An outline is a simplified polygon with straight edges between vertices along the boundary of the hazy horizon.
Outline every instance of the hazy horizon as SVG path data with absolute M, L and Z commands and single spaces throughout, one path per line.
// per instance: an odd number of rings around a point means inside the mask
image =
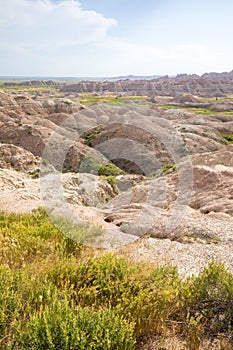
M 49 79 L 78 79 L 83 78 L 92 79 L 90 78 L 96 79 L 121 78 L 134 77 L 138 78 L 142 77 L 158 77 L 156 78 L 169 76 L 169 78 L 172 78 L 178 76 L 176 75 L 184 74 L 193 75 L 197 75 L 199 74 L 195 73 L 190 73 L 183 72 L 172 75 L 165 74 L 163 75 L 156 74 L 150 75 L 138 75 L 130 74 L 119 76 L 68 76 L 62 76 L 54 75 L 50 76 L 44 75 L 5 75 L 0 75 L 0 79 L 7 79 L 5 78 L 12 79 L 20 79 L 25 78 L 42 79 L 40 78 Z M 233 70 L 229 71 L 222 71 L 216 72 L 218 71 L 207 72 L 202 73 L 204 74 L 215 73 L 229 73 Z M 201 74 L 199 75 L 199 76 L 203 75 Z

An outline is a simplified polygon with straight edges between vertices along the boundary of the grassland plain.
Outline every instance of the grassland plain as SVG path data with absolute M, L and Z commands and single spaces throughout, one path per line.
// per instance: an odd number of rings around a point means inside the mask
M 211 115 L 223 115 L 233 116 L 233 111 L 231 110 L 225 111 L 223 112 L 210 110 L 206 108 L 200 108 L 186 107 L 182 107 L 177 105 L 167 104 L 162 104 L 158 106 L 164 109 L 176 109 L 188 111 L 192 112 L 196 114 Z
M 219 349 L 232 349 L 233 341 L 233 276 L 227 272 L 224 266 L 211 262 L 199 275 L 183 279 L 178 275 L 176 267 L 170 266 L 162 267 L 147 263 L 133 263 L 114 254 L 89 249 L 61 234 L 58 229 L 51 224 L 45 210 L 41 208 L 29 214 L 0 213 L 0 349 L 15 349 L 116 350 L 148 349 L 145 339 L 159 338 L 159 344 L 149 349 L 162 349 L 164 344 L 169 337 L 182 339 L 185 349 L 204 349 L 203 345 L 206 339 L 219 338 Z
M 148 99 L 146 96 L 130 96 L 120 97 L 116 95 L 98 96 L 94 96 L 90 94 L 83 94 L 80 100 L 81 103 L 86 106 L 92 105 L 98 103 L 104 103 L 112 105 L 123 105 L 127 104 L 128 101 L 132 101 L 136 102 L 145 101 Z

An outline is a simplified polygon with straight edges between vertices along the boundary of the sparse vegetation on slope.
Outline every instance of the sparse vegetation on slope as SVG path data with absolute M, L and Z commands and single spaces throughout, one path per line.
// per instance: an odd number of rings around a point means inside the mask
M 93 252 L 64 236 L 51 224 L 44 210 L 40 210 L 29 214 L 6 214 L 2 212 L 0 218 L 0 238 L 1 242 L 0 261 L 0 349 L 70 349 L 133 350 L 144 336 L 159 335 L 161 339 L 167 335 L 180 336 L 186 340 L 187 349 L 198 349 L 205 337 L 220 337 L 226 340 L 229 345 L 233 343 L 232 337 L 233 276 L 225 270 L 224 266 L 212 263 L 198 275 L 182 280 L 173 266 L 161 267 L 143 263 L 133 263 L 112 254 L 94 256 Z
M 81 135 L 81 138 L 84 139 L 84 143 L 89 146 L 91 146 L 91 141 L 95 139 L 104 129 L 104 126 L 101 125 L 97 127 L 92 130 L 88 131 Z
M 107 163 L 109 164 L 104 164 L 99 168 L 98 175 L 103 176 L 115 176 L 124 174 L 126 173 L 115 165 L 111 163 Z
M 123 97 L 114 95 L 104 96 L 94 96 L 90 94 L 83 94 L 83 95 L 80 99 L 80 101 L 83 105 L 88 106 L 98 103 L 104 103 L 112 105 L 126 105 L 128 101 L 143 101 L 147 100 L 147 97 L 145 96 L 127 96 Z
M 232 110 L 220 111 L 211 110 L 207 108 L 202 108 L 186 107 L 181 106 L 177 105 L 169 104 L 161 104 L 160 107 L 166 109 L 175 109 L 188 111 L 196 114 L 205 115 L 222 115 L 222 114 L 226 115 L 233 116 L 233 114 Z
M 233 144 L 233 134 L 229 132 L 222 132 L 221 134 L 223 138 L 227 141 L 228 144 Z
M 104 176 L 106 177 L 111 176 L 115 176 L 125 174 L 125 172 L 111 162 L 105 164 L 101 164 L 101 162 L 90 156 L 87 156 L 83 158 L 79 171 L 81 173 L 90 173 L 97 174 L 100 176 Z

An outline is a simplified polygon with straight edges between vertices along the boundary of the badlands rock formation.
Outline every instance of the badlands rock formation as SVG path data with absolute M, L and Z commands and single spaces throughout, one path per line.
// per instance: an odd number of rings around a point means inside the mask
M 182 95 L 186 93 L 204 97 L 218 97 L 233 93 L 233 70 L 232 72 L 219 74 L 215 73 L 205 74 L 201 76 L 182 74 L 174 78 L 162 77 L 158 79 L 146 80 L 125 80 L 97 82 L 95 81 L 83 81 L 79 83 L 66 85 L 61 88 L 62 92 L 92 93 L 93 92 L 101 94 L 108 92 L 119 94 L 124 93 L 128 95 L 149 96 L 171 96 Z
M 29 80 L 31 81 L 15 82 L 5 82 L 1 85 L 6 86 L 57 86 L 61 85 L 58 81 L 50 80 Z
M 160 96 L 156 96 L 156 103 L 146 107 L 140 107 L 136 104 L 121 106 L 115 106 L 100 104 L 85 108 L 77 102 L 67 99 L 57 99 L 46 98 L 36 101 L 26 95 L 0 92 L 0 201 L 2 210 L 21 211 L 28 211 L 39 206 L 44 206 L 58 215 L 68 215 L 82 221 L 100 224 L 105 232 L 95 245 L 111 249 L 115 249 L 135 259 L 148 259 L 162 263 L 170 262 L 177 264 L 180 272 L 186 274 L 195 272 L 210 260 L 215 259 L 226 262 L 229 269 L 233 270 L 232 242 L 233 226 L 233 146 L 224 135 L 232 135 L 233 131 L 232 115 L 223 112 L 204 115 L 181 109 L 165 109 L 158 103 Z M 138 81 L 123 82 L 121 86 L 127 86 L 127 93 L 149 94 L 150 87 L 154 86 L 158 95 L 167 94 L 174 90 L 182 92 L 186 89 L 196 91 L 205 79 L 212 86 L 209 95 L 215 94 L 217 90 L 223 93 L 230 91 L 232 77 L 192 77 L 180 76 L 173 80 L 168 78 L 163 81 L 159 79 L 155 82 L 145 82 L 143 89 L 137 91 Z M 114 163 L 127 174 L 113 177 L 98 177 L 98 168 L 107 162 Z M 85 91 L 116 91 L 116 83 L 106 83 L 85 84 Z M 171 103 L 184 104 L 199 104 L 198 98 L 193 96 L 176 98 Z M 79 85 L 80 91 L 84 91 L 84 85 Z M 203 87 L 202 94 L 206 86 L 206 81 Z M 189 85 L 185 85 L 188 78 Z

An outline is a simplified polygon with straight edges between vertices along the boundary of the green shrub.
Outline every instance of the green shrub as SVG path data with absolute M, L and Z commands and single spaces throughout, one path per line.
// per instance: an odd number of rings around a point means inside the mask
M 70 226 L 70 236 L 66 236 L 50 223 L 47 214 L 42 208 L 30 214 L 7 214 L 0 211 L 0 349 L 6 350 L 15 349 L 120 349 L 133 349 L 135 338 L 140 344 L 141 336 L 153 334 L 164 337 L 172 331 L 174 335 L 185 337 L 189 350 L 197 350 L 205 337 L 220 337 L 227 340 L 227 344 L 233 345 L 233 275 L 226 270 L 223 264 L 211 263 L 197 276 L 181 279 L 176 268 L 171 266 L 161 267 L 143 263 L 134 263 L 110 253 L 93 258 L 94 251 L 86 249 L 72 239 L 77 232 Z
M 24 324 L 32 314 L 39 310 L 42 305 L 48 305 L 51 301 L 57 290 L 55 286 L 41 278 L 35 278 L 35 276 L 19 270 L 12 270 L 5 266 L 1 266 L 0 269 L 0 349 L 7 349 L 11 349 L 15 341 L 18 341 L 18 329 L 20 329 L 21 323 Z
M 93 140 L 104 130 L 104 126 L 102 125 L 100 125 L 95 128 L 89 131 L 82 134 L 81 137 L 82 138 L 84 139 L 84 143 L 89 146 L 93 145 L 92 144 L 92 140 Z
M 39 177 L 39 170 L 35 170 L 33 171 L 29 171 L 28 174 L 34 179 L 38 179 Z
M 115 314 L 111 311 L 94 311 L 87 308 L 75 307 L 69 306 L 68 300 L 58 300 L 55 295 L 55 299 L 51 305 L 42 309 L 36 314 L 31 316 L 26 326 L 25 332 L 21 332 L 19 340 L 19 349 L 30 350 L 45 350 L 43 349 L 52 350 L 58 349 L 61 350 L 112 350 L 118 349 L 125 350 L 129 350 L 133 349 L 135 342 L 133 334 L 134 330 L 134 326 Z
M 229 132 L 221 132 L 222 137 L 228 142 L 226 143 L 232 144 L 233 142 L 233 134 Z
M 94 304 L 99 306 L 106 303 L 106 299 L 108 301 L 108 305 L 115 306 L 118 299 L 120 299 L 122 294 L 125 289 L 129 288 L 128 279 L 134 270 L 125 259 L 119 258 L 111 254 L 106 254 L 101 257 L 89 259 L 83 263 L 82 262 L 78 263 L 73 260 L 63 260 L 60 264 L 56 264 L 48 273 L 48 280 L 54 283 L 57 287 L 62 289 L 64 288 L 72 289 L 75 297 L 82 306 L 91 306 Z
M 162 168 L 163 173 L 164 172 L 168 172 L 169 170 L 173 171 L 173 172 L 177 170 L 176 166 L 173 164 L 168 164 Z
M 39 258 L 42 259 L 46 257 L 50 254 L 55 255 L 60 255 L 65 256 L 73 254 L 77 256 L 79 255 L 83 247 L 78 240 L 74 241 L 71 237 L 67 236 L 52 224 L 45 210 L 41 208 L 38 209 L 29 214 L 20 214 L 0 212 L 0 264 L 6 264 L 13 268 L 19 268 L 27 263 L 31 263 Z M 90 236 L 92 232 L 96 232 L 94 227 L 93 230 L 89 227 L 90 233 L 85 227 L 76 228 L 75 235 L 78 236 L 83 236 L 86 232 Z M 59 223 L 65 225 L 64 220 L 60 219 Z M 68 223 L 66 221 L 66 228 L 68 227 Z
M 99 167 L 98 171 L 98 175 L 101 176 L 115 176 L 124 174 L 126 173 L 115 165 L 111 163 L 107 163 L 109 164 L 104 164 Z
M 101 176 L 102 179 L 107 181 L 110 185 L 114 191 L 117 191 L 117 181 L 116 176 L 111 175 L 109 176 Z
M 17 291 L 17 283 L 16 279 L 14 275 L 9 268 L 1 265 L 0 270 L 0 339 L 4 335 L 5 331 L 11 324 L 17 316 L 22 306 L 18 300 Z
M 163 334 L 165 329 L 167 329 L 167 320 L 173 320 L 177 310 L 180 306 L 178 295 L 182 284 L 177 272 L 176 268 L 171 266 L 154 268 L 151 273 L 141 266 L 142 271 L 135 271 L 134 275 L 137 275 L 130 282 L 130 288 L 126 289 L 126 293 L 124 293 L 122 302 L 118 306 L 119 312 L 127 318 L 127 319 L 134 320 L 135 324 L 135 333 L 137 337 L 149 334 Z
M 112 163 L 103 164 L 99 161 L 94 158 L 95 157 L 89 156 L 85 156 L 82 160 L 81 164 L 78 170 L 79 173 L 88 173 L 97 175 L 101 176 L 110 177 L 125 174 L 125 172 Z
M 233 276 L 231 273 L 227 272 L 223 264 L 210 263 L 198 277 L 194 277 L 187 281 L 183 289 L 184 304 L 185 308 L 190 310 L 190 315 L 196 317 L 201 315 L 204 319 L 203 325 L 210 333 L 215 334 L 221 332 L 233 335 L 232 329 L 233 323 Z
M 99 169 L 101 165 L 101 163 L 93 157 L 91 156 L 87 156 L 83 157 L 81 164 L 78 170 L 79 173 L 83 173 L 98 174 Z
M 181 282 L 178 276 L 176 269 L 171 267 L 163 268 L 156 268 L 150 275 L 146 270 L 144 265 L 131 264 L 124 259 L 111 254 L 106 254 L 99 258 L 91 259 L 84 263 L 78 264 L 67 260 L 58 265 L 54 266 L 49 272 L 48 279 L 62 290 L 66 288 L 69 294 L 79 305 L 86 306 L 94 306 L 100 308 L 108 306 L 115 309 L 118 314 L 131 322 L 135 322 L 135 334 L 138 336 L 144 334 L 151 333 L 151 326 L 153 331 L 157 331 L 164 326 L 164 320 L 172 314 L 177 306 L 177 297 Z

